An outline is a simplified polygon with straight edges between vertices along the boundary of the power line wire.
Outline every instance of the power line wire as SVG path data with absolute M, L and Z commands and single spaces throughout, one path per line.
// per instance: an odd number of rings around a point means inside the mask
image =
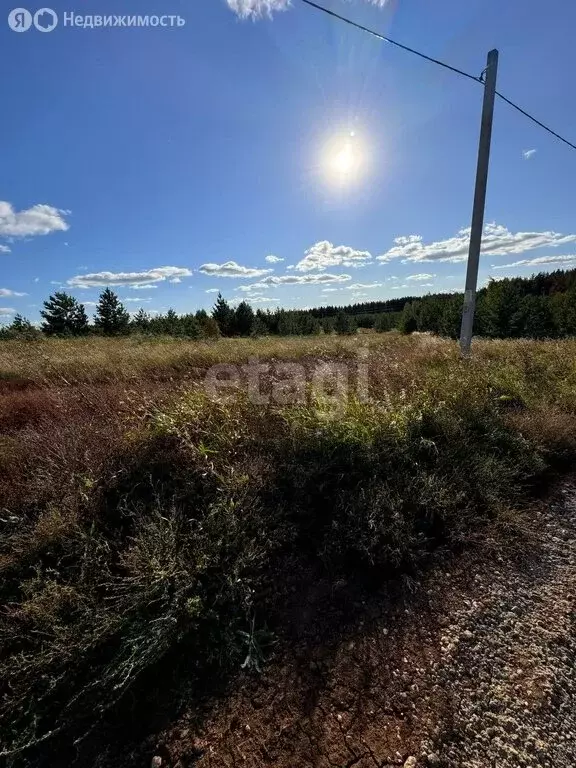
M 483 72 L 480 77 L 476 77 L 458 68 L 441 61 L 403 44 L 358 23 L 310 0 L 300 0 L 305 4 L 315 9 L 325 13 L 378 39 L 415 55 L 423 59 L 440 66 L 475 82 L 483 83 Z M 576 145 L 571 142 L 553 130 L 496 90 L 496 95 L 510 106 L 519 112 L 540 127 L 576 151 Z
M 449 70 L 476 82 L 480 82 L 480 78 L 472 75 L 448 64 L 409 47 L 383 35 L 356 22 L 310 0 L 300 0 L 305 4 L 325 13 L 369 34 L 381 40 Z
M 496 90 L 496 95 L 509 105 L 518 111 L 533 122 L 570 147 L 576 150 L 576 145 L 574 144 L 557 133 L 523 109 Z

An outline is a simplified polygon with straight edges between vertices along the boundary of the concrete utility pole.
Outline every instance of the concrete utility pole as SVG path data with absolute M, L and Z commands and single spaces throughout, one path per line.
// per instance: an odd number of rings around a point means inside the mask
M 485 86 L 483 104 L 477 168 L 468 260 L 460 340 L 461 356 L 468 357 L 470 353 L 474 319 L 479 262 L 484 221 L 485 205 L 495 97 L 498 63 L 498 50 L 494 49 L 488 53 L 484 82 Z

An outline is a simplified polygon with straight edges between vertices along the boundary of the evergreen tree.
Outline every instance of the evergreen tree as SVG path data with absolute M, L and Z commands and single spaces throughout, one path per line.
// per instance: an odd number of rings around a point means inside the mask
M 103 334 L 108 336 L 121 335 L 129 332 L 129 328 L 130 318 L 129 314 L 119 300 L 118 296 L 110 289 L 106 288 L 101 294 L 99 300 L 95 317 L 95 325 Z
M 179 335 L 180 327 L 180 319 L 174 309 L 169 308 L 166 315 L 162 316 L 160 320 L 162 332 L 169 335 Z
M 76 308 L 74 314 L 74 319 L 75 331 L 74 331 L 76 335 L 86 335 L 89 333 L 90 329 L 88 316 L 87 316 L 84 305 L 79 303 Z
M 299 329 L 297 319 L 295 313 L 282 310 L 278 310 L 277 317 L 277 333 L 282 336 L 295 335 L 299 334 Z
M 254 322 L 254 313 L 250 305 L 246 301 L 242 301 L 236 308 L 232 322 L 233 332 L 241 336 L 248 336 L 251 334 Z
M 463 305 L 463 297 L 460 293 L 447 297 L 443 303 L 442 313 L 440 323 L 439 333 L 455 339 L 459 337 L 461 326 L 461 321 Z
M 499 338 L 514 337 L 521 335 L 521 328 L 517 327 L 517 323 L 522 320 L 517 313 L 522 296 L 521 282 L 509 279 L 496 281 L 490 280 L 483 302 L 483 312 L 485 327 L 485 331 L 488 336 Z
M 340 335 L 351 335 L 356 333 L 356 325 L 353 317 L 341 311 L 336 316 L 334 326 L 336 333 Z
M 410 334 L 417 330 L 417 321 L 414 303 L 405 303 L 400 320 L 399 329 L 404 334 Z
M 212 318 L 217 322 L 220 332 L 224 336 L 231 336 L 233 332 L 234 316 L 234 312 L 219 292 L 212 313 Z
M 29 340 L 36 339 L 41 335 L 39 330 L 27 319 L 20 314 L 16 314 L 11 324 L 7 326 L 3 326 L 0 330 L 0 338 L 9 339 L 24 339 Z
M 145 333 L 150 330 L 150 325 L 151 319 L 149 314 L 142 308 L 140 308 L 134 317 L 131 324 L 133 329 L 141 333 Z
M 552 312 L 552 305 L 550 299 L 544 296 L 525 296 L 521 301 L 517 311 L 512 318 L 512 325 L 520 336 L 537 339 L 551 338 L 556 335 L 555 330 Z
M 394 326 L 394 320 L 393 313 L 388 312 L 384 312 L 377 315 L 376 320 L 374 326 L 375 330 L 380 333 L 390 331 Z
M 45 334 L 62 336 L 71 335 L 82 335 L 89 331 L 88 321 L 83 304 L 79 304 L 75 298 L 63 292 L 57 292 L 44 302 L 44 309 L 40 313 L 43 319 L 42 329 Z
M 315 335 L 320 333 L 321 327 L 319 321 L 308 312 L 300 312 L 298 315 L 298 332 L 303 335 Z
M 196 312 L 195 318 L 199 328 L 200 334 L 203 338 L 212 339 L 219 338 L 220 332 L 218 324 L 214 318 L 208 315 L 205 310 L 200 310 Z
M 321 328 L 325 334 L 332 334 L 335 329 L 335 317 L 326 316 L 321 321 Z
M 13 321 L 10 326 L 10 329 L 18 333 L 32 333 L 37 332 L 37 330 L 28 319 L 19 314 L 16 314 Z
M 252 327 L 251 335 L 259 337 L 268 335 L 269 331 L 266 323 L 257 312 Z
M 189 313 L 179 317 L 179 324 L 178 335 L 194 339 L 199 338 L 200 334 L 200 326 L 193 313 Z
M 576 335 L 576 287 L 565 293 L 556 293 L 550 298 L 555 329 L 558 336 L 562 337 Z

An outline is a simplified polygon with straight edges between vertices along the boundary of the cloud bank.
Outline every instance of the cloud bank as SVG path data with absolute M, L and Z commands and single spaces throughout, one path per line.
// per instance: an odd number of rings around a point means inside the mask
M 0 201 L 0 236 L 13 237 L 28 237 L 43 235 L 58 231 L 67 231 L 69 226 L 64 217 L 70 212 L 43 204 L 37 204 L 28 209 L 16 212 L 11 204 L 5 201 Z M 4 245 L 1 250 L 6 253 Z
M 173 282 L 175 278 L 188 277 L 192 275 L 192 271 L 186 268 L 170 266 L 163 266 L 140 272 L 120 272 L 116 273 L 107 271 L 78 275 L 67 280 L 67 285 L 72 287 L 83 288 L 126 286 L 136 289 L 152 288 L 156 287 L 155 283 L 167 281 Z
M 456 235 L 447 239 L 426 244 L 420 235 L 409 235 L 395 238 L 393 247 L 383 254 L 377 257 L 377 261 L 386 262 L 399 258 L 405 263 L 416 262 L 461 262 L 467 259 L 469 246 L 470 228 L 458 230 Z M 504 226 L 493 223 L 485 225 L 482 241 L 482 254 L 494 256 L 517 254 L 543 247 L 556 247 L 570 243 L 576 242 L 576 235 L 565 235 L 551 231 L 535 232 L 521 232 L 513 233 Z
M 204 264 L 199 267 L 199 271 L 203 274 L 216 277 L 245 278 L 256 278 L 270 273 L 274 269 L 251 268 L 240 265 L 233 261 L 229 261 L 222 264 L 210 263 Z

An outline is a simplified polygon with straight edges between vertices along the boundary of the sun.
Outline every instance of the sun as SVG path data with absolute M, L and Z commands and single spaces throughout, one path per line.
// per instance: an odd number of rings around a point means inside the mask
M 334 156 L 332 162 L 333 168 L 336 173 L 343 175 L 347 175 L 351 173 L 355 165 L 355 157 L 354 152 L 351 146 L 347 144 L 339 151 Z
M 344 135 L 334 136 L 327 141 L 324 148 L 322 165 L 329 182 L 338 185 L 346 185 L 358 180 L 366 165 L 366 152 L 364 144 L 354 131 Z

